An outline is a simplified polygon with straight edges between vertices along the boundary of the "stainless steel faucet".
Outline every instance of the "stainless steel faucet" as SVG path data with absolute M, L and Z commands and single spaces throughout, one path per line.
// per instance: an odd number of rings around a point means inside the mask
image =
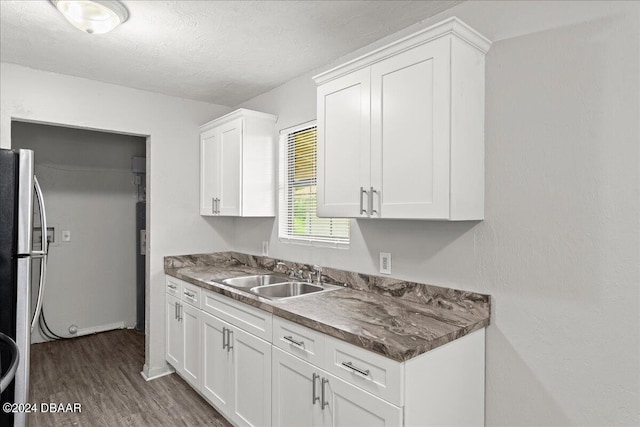
M 316 273 L 316 284 L 319 286 L 321 286 L 322 271 L 322 267 L 321 267 L 317 265 L 313 265 L 313 269 Z M 311 274 L 310 272 L 310 276 L 311 278 Z
M 288 271 L 285 271 L 285 275 L 288 272 L 290 280 L 291 279 L 299 279 L 299 278 L 294 268 L 282 262 L 277 262 L 276 266 L 279 267 L 283 267 Z

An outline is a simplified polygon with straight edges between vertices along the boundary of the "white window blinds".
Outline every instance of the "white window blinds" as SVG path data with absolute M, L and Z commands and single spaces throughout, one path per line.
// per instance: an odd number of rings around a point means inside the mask
M 349 220 L 342 218 L 318 218 L 316 214 L 317 142 L 316 124 L 282 132 L 280 140 L 280 178 L 279 237 L 283 239 L 334 246 L 343 246 L 349 244 Z

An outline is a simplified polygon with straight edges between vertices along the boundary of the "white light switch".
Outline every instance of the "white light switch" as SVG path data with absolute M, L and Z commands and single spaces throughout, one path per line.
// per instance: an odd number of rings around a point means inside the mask
M 70 230 L 62 230 L 62 240 L 63 242 L 67 242 L 71 241 L 71 234 Z
M 381 251 L 380 256 L 380 273 L 385 274 L 391 274 L 391 253 L 382 253 Z
M 263 241 L 262 244 L 262 256 L 268 256 L 269 244 L 269 242 L 267 241 Z

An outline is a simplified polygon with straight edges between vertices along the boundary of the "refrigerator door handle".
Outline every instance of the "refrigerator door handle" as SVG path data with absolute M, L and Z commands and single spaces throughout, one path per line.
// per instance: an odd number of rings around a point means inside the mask
M 32 150 L 19 150 L 18 155 L 18 192 L 16 201 L 18 206 L 17 251 L 17 255 L 29 255 L 32 249 L 33 213 L 34 173 L 34 159 Z
M 38 293 L 36 307 L 31 326 L 31 331 L 32 333 L 40 315 L 42 307 L 46 275 L 47 253 L 48 253 L 47 240 L 47 221 L 44 200 L 41 188 L 35 175 L 33 176 L 35 192 L 39 206 L 39 210 L 41 218 L 40 222 L 41 226 L 41 251 L 32 251 L 33 255 L 42 257 L 40 264 L 40 273 Z
M 39 208 L 41 219 L 41 251 L 40 251 L 43 255 L 47 255 L 48 251 L 47 230 L 47 219 L 43 193 L 36 176 L 34 175 L 33 179 L 35 192 L 39 206 Z

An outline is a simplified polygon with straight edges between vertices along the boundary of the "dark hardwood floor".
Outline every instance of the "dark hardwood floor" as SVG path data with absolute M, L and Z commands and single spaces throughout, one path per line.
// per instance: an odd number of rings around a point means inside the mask
M 78 403 L 82 405 L 82 413 L 30 413 L 30 426 L 220 426 L 230 426 L 228 422 L 218 413 L 184 381 L 175 374 L 147 382 L 139 375 L 144 363 L 144 336 L 132 330 L 117 330 L 69 340 L 51 342 L 32 345 L 31 358 L 30 403 L 52 402 L 57 404 Z

